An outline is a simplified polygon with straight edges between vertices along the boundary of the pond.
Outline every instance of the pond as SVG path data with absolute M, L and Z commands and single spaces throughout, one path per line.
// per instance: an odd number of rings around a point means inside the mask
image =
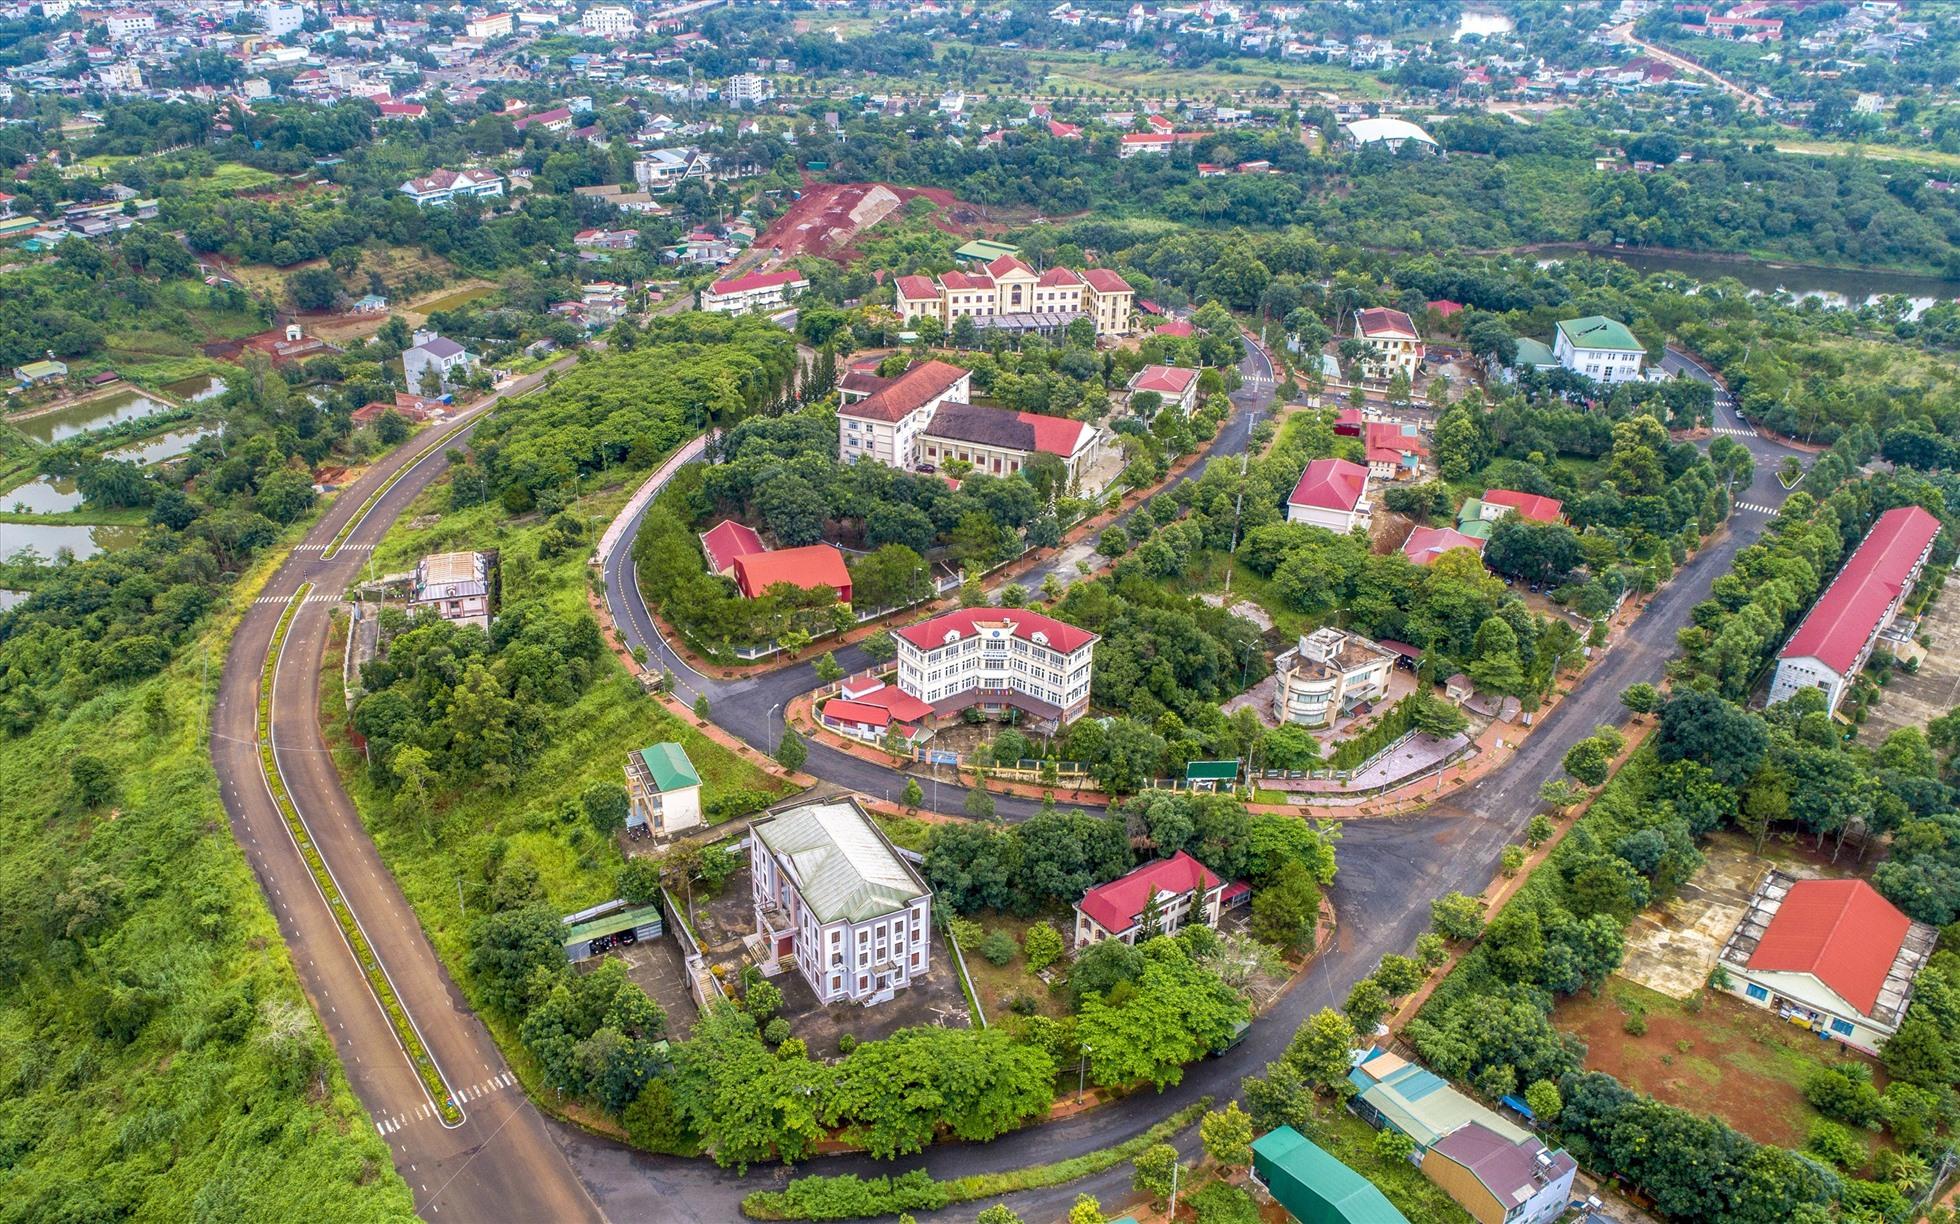
M 1466 9 L 1460 15 L 1454 31 L 1453 39 L 1460 40 L 1469 34 L 1487 38 L 1492 35 L 1509 33 L 1515 29 L 1515 21 L 1509 16 L 1501 13 Z
M 0 559 L 9 559 L 24 551 L 32 552 L 45 562 L 55 561 L 62 550 L 67 550 L 78 560 L 88 559 L 102 552 L 131 546 L 141 539 L 144 528 L 136 525 L 96 526 L 42 523 L 28 524 L 0 522 Z
M 136 389 L 129 389 L 15 422 L 15 427 L 30 439 L 43 444 L 52 444 L 81 434 L 104 429 L 126 422 L 174 410 L 172 405 Z
M 105 458 L 134 462 L 140 465 L 149 465 L 178 457 L 188 452 L 199 439 L 221 433 L 219 426 L 203 426 L 173 430 L 144 441 L 106 452 Z M 5 504 L 5 498 L 0 496 L 0 505 Z
M 1915 318 L 1938 301 L 1960 298 L 1960 282 L 1936 277 L 1878 270 L 1824 268 L 1804 265 L 1784 265 L 1755 260 L 1735 260 L 1683 252 L 1593 249 L 1590 253 L 1619 262 L 1642 273 L 1682 273 L 1703 281 L 1731 278 L 1760 293 L 1786 293 L 1797 299 L 1815 298 L 1828 308 L 1875 304 L 1888 296 L 1903 295 L 1911 301 L 1910 316 Z
M 52 477 L 43 475 L 0 494 L 0 509 L 18 513 L 55 514 L 79 508 L 83 499 L 73 479 L 68 477 Z
M 222 395 L 229 387 L 221 376 L 207 374 L 194 376 L 163 384 L 160 389 L 184 403 L 196 403 L 214 399 Z

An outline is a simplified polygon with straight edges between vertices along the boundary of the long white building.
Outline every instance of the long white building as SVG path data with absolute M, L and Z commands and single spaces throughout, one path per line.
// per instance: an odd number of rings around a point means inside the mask
M 793 269 L 761 273 L 715 281 L 701 293 L 700 307 L 704 312 L 737 313 L 783 305 L 808 287 L 809 282 L 802 273 Z
M 1007 608 L 961 609 L 896 631 L 899 690 L 932 705 L 934 716 L 945 717 L 975 707 L 991 715 L 1017 710 L 1039 722 L 1059 726 L 1076 721 L 1088 709 L 1094 648 L 1098 635 L 1036 612 Z
M 822 1004 L 849 1001 L 867 1005 L 886 1002 L 930 969 L 930 891 L 914 869 L 905 862 L 852 797 L 795 807 L 757 822 L 751 829 L 752 894 L 758 933 L 778 963 L 793 962 Z
M 1030 328 L 1048 315 L 1064 325 L 1074 316 L 1090 317 L 1099 336 L 1129 334 L 1133 329 L 1135 291 L 1112 269 L 1090 269 L 1081 273 L 1059 266 L 1038 273 L 1012 254 L 1002 254 L 975 272 L 948 272 L 936 279 L 921 275 L 898 276 L 895 286 L 895 307 L 904 322 L 930 316 L 949 329 L 958 318 L 969 317 L 982 327 L 1026 321 Z

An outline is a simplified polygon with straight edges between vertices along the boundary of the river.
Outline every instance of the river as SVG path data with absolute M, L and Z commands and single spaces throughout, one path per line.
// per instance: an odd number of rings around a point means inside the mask
M 1960 298 L 1960 281 L 1930 276 L 1880 270 L 1822 268 L 1805 265 L 1785 265 L 1750 259 L 1731 259 L 1685 252 L 1618 249 L 1588 249 L 1596 257 L 1614 260 L 1642 273 L 1681 273 L 1705 282 L 1729 277 L 1761 293 L 1784 293 L 1798 299 L 1811 297 L 1829 308 L 1873 304 L 1896 294 L 1911 301 L 1910 316 L 1915 317 L 1937 301 Z M 1540 260 L 1541 265 L 1557 261 L 1558 255 L 1546 252 Z

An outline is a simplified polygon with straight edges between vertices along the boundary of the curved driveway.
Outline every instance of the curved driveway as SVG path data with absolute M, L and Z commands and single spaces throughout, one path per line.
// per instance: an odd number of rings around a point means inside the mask
M 746 1190 L 780 1181 L 780 1170 L 739 1179 L 707 1163 L 646 1155 L 545 1118 L 524 1099 L 490 1037 L 448 977 L 363 828 L 325 754 L 316 707 L 328 605 L 354 580 L 386 530 L 440 471 L 439 454 L 452 439 L 432 431 L 384 461 L 342 496 L 272 578 L 235 633 L 214 716 L 212 752 L 235 834 L 260 878 L 312 1001 L 424 1216 L 484 1220 L 733 1220 Z M 856 1157 L 822 1162 L 826 1171 L 888 1172 L 921 1165 L 940 1178 L 1045 1163 L 1117 1143 L 1206 1092 L 1223 1099 L 1282 1050 L 1298 1021 L 1320 1006 L 1336 1005 L 1385 952 L 1406 950 L 1427 923 L 1427 901 L 1451 889 L 1480 892 L 1538 804 L 1535 794 L 1572 742 L 1624 716 L 1616 695 L 1628 683 L 1657 678 L 1678 630 L 1738 549 L 1760 534 L 1765 515 L 1738 509 L 1727 533 L 1700 552 L 1646 608 L 1639 623 L 1501 768 L 1417 816 L 1345 824 L 1333 897 L 1343 926 L 1329 950 L 1239 1048 L 1190 1068 L 1182 1084 L 1154 1097 L 1008 1135 L 987 1145 L 945 1145 L 894 1166 Z M 310 830 L 468 1116 L 458 1129 L 442 1128 L 339 933 L 265 788 L 254 738 L 259 676 L 281 607 L 304 581 L 320 592 L 292 621 L 271 704 L 277 759 Z M 783 702 L 816 684 L 810 663 L 728 682 L 695 675 L 658 639 L 635 586 L 629 560 L 636 519 L 604 563 L 607 598 L 628 644 L 645 645 L 689 694 L 707 694 L 715 722 L 761 748 L 774 748 Z M 1237 412 L 1209 448 L 1212 459 L 1244 452 L 1253 416 L 1271 404 L 1272 374 L 1262 355 L 1248 353 Z M 903 775 L 812 743 L 807 771 L 872 795 L 903 786 Z M 1057 1217 L 1083 1189 L 1114 1202 L 1127 1194 L 1127 1171 L 1122 1170 L 1009 1200 L 1030 1219 Z M 1775 506 L 1783 494 L 1769 469 L 1786 451 L 1751 434 L 1741 439 L 1757 457 L 1757 477 L 1738 503 Z M 320 554 L 373 490 L 404 465 L 411 471 L 380 500 L 331 561 Z M 964 790 L 945 783 L 928 790 L 928 807 L 957 812 Z M 998 797 L 999 810 L 1011 820 L 1036 810 L 1030 800 Z M 847 668 L 870 662 L 854 648 L 838 652 Z M 1726 408 L 1718 408 L 1718 426 L 1743 432 Z M 964 1221 L 975 1207 L 940 1214 Z

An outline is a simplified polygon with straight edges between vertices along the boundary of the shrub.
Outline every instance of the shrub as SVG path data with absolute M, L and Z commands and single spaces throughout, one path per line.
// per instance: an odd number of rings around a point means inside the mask
M 1027 929 L 1023 942 L 1023 950 L 1030 971 L 1038 972 L 1057 961 L 1065 950 L 1062 936 L 1048 922 L 1036 922 Z
M 980 954 L 990 963 L 996 966 L 1004 966 L 1012 960 L 1017 950 L 1016 946 L 1011 936 L 1000 930 L 993 930 L 982 939 L 979 945 Z
M 1819 1120 L 1810 1126 L 1803 1149 L 1818 1156 L 1833 1165 L 1846 1170 L 1861 1168 L 1869 1157 L 1866 1147 L 1846 1126 L 1826 1120 Z
M 1211 1182 L 1189 1196 L 1187 1201 L 1199 1224 L 1258 1224 L 1260 1217 L 1256 1205 L 1243 1189 L 1221 1182 Z
M 1636 1011 L 1627 1015 L 1623 1023 L 1623 1029 L 1628 1035 L 1637 1037 L 1642 1036 L 1647 1032 L 1647 1024 L 1643 1013 Z
M 764 1040 L 773 1046 L 779 1046 L 791 1036 L 790 1026 L 787 1020 L 779 1016 L 769 1020 L 763 1028 L 762 1033 Z
M 848 1055 L 857 1048 L 859 1042 L 855 1035 L 847 1032 L 840 1035 L 837 1042 L 839 1053 L 843 1055 Z

